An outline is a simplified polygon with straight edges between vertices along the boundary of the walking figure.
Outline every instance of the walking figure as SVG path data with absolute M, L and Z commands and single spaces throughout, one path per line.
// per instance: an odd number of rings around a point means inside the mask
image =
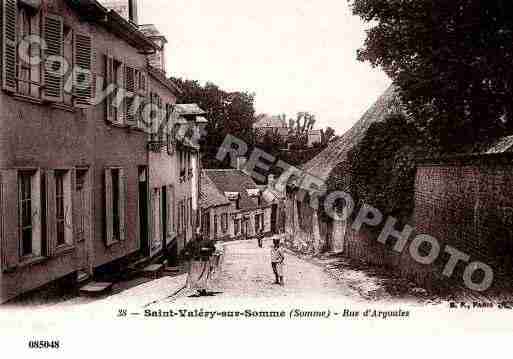
M 283 274 L 283 269 L 285 256 L 283 250 L 280 245 L 280 238 L 273 238 L 273 245 L 271 249 L 271 262 L 274 274 L 276 279 L 274 284 L 284 285 Z
M 263 236 L 264 238 L 263 230 L 264 229 L 260 228 L 258 233 L 257 236 L 258 245 L 261 249 L 263 246 Z

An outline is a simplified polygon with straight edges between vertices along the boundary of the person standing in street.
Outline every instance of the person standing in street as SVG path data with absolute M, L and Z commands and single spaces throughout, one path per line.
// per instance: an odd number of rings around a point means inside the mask
M 257 235 L 257 239 L 259 248 L 262 248 L 263 246 L 263 236 L 264 238 L 263 230 L 264 229 L 260 228 Z
M 284 252 L 280 245 L 280 238 L 273 238 L 273 245 L 271 248 L 271 262 L 273 271 L 276 279 L 274 284 L 284 285 L 283 274 L 284 258 L 285 260 Z

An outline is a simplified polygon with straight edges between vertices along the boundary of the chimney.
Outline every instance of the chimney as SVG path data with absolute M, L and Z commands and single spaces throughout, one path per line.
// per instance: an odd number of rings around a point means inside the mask
M 129 2 L 129 19 L 133 24 L 138 25 L 138 0 L 128 0 Z
M 239 156 L 238 158 L 237 156 L 237 170 L 245 171 L 245 167 L 247 160 L 247 158 L 243 156 Z

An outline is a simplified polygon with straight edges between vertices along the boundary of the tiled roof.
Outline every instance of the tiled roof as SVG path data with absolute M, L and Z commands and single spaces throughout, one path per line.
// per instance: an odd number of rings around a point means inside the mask
M 231 203 L 217 188 L 207 174 L 202 170 L 201 180 L 200 203 L 200 207 L 203 209 L 220 206 L 227 205 Z
M 248 189 L 258 189 L 258 187 L 252 178 L 247 174 L 240 170 L 232 169 L 207 169 L 203 171 L 212 181 L 215 186 L 221 193 L 230 192 L 237 192 L 241 195 L 239 202 L 241 210 L 259 208 L 258 204 L 256 200 L 248 195 Z M 262 206 L 266 206 L 267 202 L 263 199 Z
M 324 151 L 301 167 L 304 171 L 322 180 L 327 180 L 335 167 L 339 164 L 347 160 L 347 156 L 350 150 L 358 144 L 363 138 L 366 132 L 372 123 L 383 121 L 388 115 L 396 113 L 403 113 L 404 109 L 395 87 L 392 84 L 384 93 L 350 130 L 345 133 L 338 141 L 332 142 Z

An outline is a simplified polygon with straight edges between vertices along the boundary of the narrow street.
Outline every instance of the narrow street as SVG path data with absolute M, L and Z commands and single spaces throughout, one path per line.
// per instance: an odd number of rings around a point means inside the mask
M 274 276 L 270 263 L 270 248 L 272 244 L 271 239 L 266 239 L 263 248 L 259 248 L 255 240 L 229 242 L 225 244 L 225 252 L 221 270 L 212 284 L 209 297 L 197 297 L 195 291 L 183 289 L 186 279 L 186 274 L 176 277 L 165 277 L 135 286 L 118 293 L 102 299 L 92 301 L 84 298 L 76 298 L 63 304 L 72 305 L 89 303 L 94 306 L 109 306 L 134 308 L 160 307 L 171 303 L 182 306 L 211 305 L 229 306 L 238 302 L 289 304 L 293 301 L 309 302 L 313 300 L 318 303 L 334 300 L 354 301 L 359 298 L 358 294 L 323 270 L 321 266 L 313 264 L 299 258 L 290 252 L 286 252 L 285 267 L 285 286 L 274 285 Z
M 350 289 L 339 283 L 319 267 L 300 259 L 287 251 L 284 270 L 285 286 L 274 285 L 274 275 L 271 268 L 270 259 L 270 248 L 272 244 L 271 240 L 264 241 L 264 248 L 259 248 L 254 240 L 250 241 L 229 243 L 225 247 L 225 255 L 222 272 L 217 285 L 219 290 L 223 295 L 231 298 L 238 297 L 248 297 L 252 298 L 265 297 L 282 297 L 293 296 L 297 298 L 316 296 L 349 296 L 353 295 Z

